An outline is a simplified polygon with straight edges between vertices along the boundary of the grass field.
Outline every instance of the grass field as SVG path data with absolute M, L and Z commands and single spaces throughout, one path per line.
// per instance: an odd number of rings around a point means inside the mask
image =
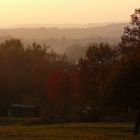
M 140 136 L 133 136 L 132 129 L 133 131 L 133 125 L 129 123 L 89 123 L 77 124 L 71 123 L 73 124 L 65 124 L 51 125 L 31 126 L 24 126 L 19 124 L 15 125 L 1 125 L 0 128 L 0 140 L 140 140 Z

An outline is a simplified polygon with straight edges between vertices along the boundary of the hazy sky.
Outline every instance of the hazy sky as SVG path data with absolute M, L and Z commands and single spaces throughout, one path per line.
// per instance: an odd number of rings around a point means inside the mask
M 129 21 L 130 17 L 130 16 L 134 11 L 135 8 L 139 8 L 140 6 L 140 0 L 0 0 L 0 26 L 7 26 L 23 24 L 56 24 L 71 23 L 78 24 L 95 23 L 108 22 L 112 22 Z

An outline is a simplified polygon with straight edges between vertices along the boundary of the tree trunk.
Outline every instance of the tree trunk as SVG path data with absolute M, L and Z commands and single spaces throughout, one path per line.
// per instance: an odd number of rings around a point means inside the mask
M 135 124 L 134 133 L 134 135 L 138 135 L 139 131 L 140 119 L 140 110 L 138 110 L 137 116 Z

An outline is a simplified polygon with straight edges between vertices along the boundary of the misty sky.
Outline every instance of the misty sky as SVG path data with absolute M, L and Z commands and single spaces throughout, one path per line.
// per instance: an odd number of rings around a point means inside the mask
M 0 0 L 0 26 L 9 26 L 23 24 L 61 24 L 68 23 L 79 24 L 96 23 L 117 22 L 129 21 L 130 20 L 130 16 L 134 11 L 135 8 L 139 8 L 140 6 L 140 0 Z

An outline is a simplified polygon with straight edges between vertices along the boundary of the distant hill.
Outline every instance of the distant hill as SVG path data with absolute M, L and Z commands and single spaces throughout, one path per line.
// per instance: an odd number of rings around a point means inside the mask
M 51 49 L 52 49 L 58 53 L 66 53 L 70 61 L 76 62 L 80 59 L 79 58 L 84 56 L 89 44 L 105 42 L 105 43 L 116 44 L 120 42 L 121 36 L 123 33 L 124 27 L 127 26 L 127 23 L 119 23 L 117 24 L 99 25 L 98 23 L 98 26 L 94 24 L 82 25 L 78 26 L 78 25 L 61 25 L 62 28 L 54 27 L 58 25 L 51 25 L 47 28 L 41 25 L 23 25 L 21 26 L 25 28 L 17 28 L 5 29 L 0 29 L 0 42 L 1 42 L 7 39 L 14 38 L 12 37 L 21 39 L 24 44 L 26 45 L 31 44 L 34 42 L 40 43 L 41 44 L 45 44 L 49 45 Z M 65 28 L 65 27 L 69 27 L 70 28 Z
M 41 27 L 46 28 L 62 28 L 60 29 L 65 28 L 84 28 L 97 27 L 113 24 L 120 24 L 118 23 L 96 23 L 82 24 L 73 24 L 67 23 L 69 24 L 23 24 L 6 27 L 3 27 L 3 29 L 9 28 L 8 29 L 23 28 L 43 28 Z
M 62 28 L 54 27 L 57 25 L 50 25 L 53 27 L 49 27 L 47 28 L 40 25 L 32 26 L 28 26 L 30 25 L 22 26 L 25 28 L 18 28 L 4 29 L 0 29 L 0 36 L 11 36 L 16 38 L 33 39 L 38 39 L 55 38 L 60 39 L 63 37 L 71 39 L 89 38 L 100 37 L 116 38 L 120 37 L 123 31 L 123 28 L 128 24 L 126 23 L 117 23 L 119 24 L 114 24 L 104 25 L 96 27 L 95 26 L 94 24 L 85 25 L 77 26 L 76 25 L 72 27 L 70 25 L 68 26 L 72 28 Z M 62 27 L 65 27 L 67 25 L 62 25 Z

